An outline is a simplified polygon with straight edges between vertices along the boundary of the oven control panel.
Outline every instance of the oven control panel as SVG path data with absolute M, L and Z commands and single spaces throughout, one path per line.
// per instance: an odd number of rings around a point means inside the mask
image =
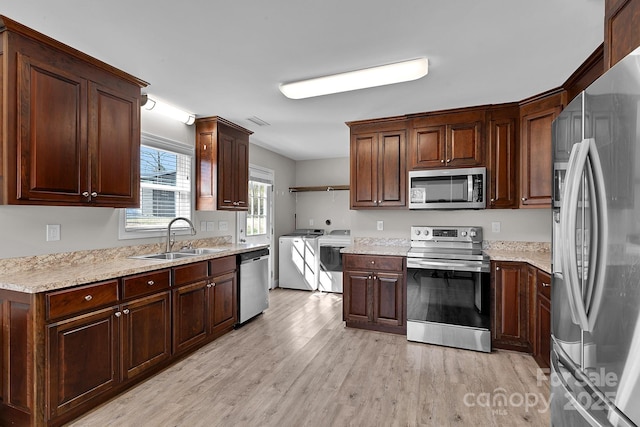
M 483 238 L 482 227 L 459 227 L 411 226 L 411 241 L 443 241 L 466 242 L 482 242 Z

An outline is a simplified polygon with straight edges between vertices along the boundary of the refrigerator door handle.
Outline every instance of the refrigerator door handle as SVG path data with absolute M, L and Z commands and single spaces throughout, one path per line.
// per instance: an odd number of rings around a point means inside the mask
M 589 143 L 586 139 L 573 145 L 567 170 L 565 187 L 560 222 L 560 234 L 562 238 L 562 253 L 561 260 L 563 276 L 565 280 L 573 322 L 584 329 L 588 329 L 588 320 L 583 300 L 577 271 L 578 267 L 576 252 L 576 219 L 578 208 L 579 191 L 583 172 L 586 165 L 589 148 Z
M 592 331 L 594 327 L 601 304 L 605 282 L 605 277 L 608 258 L 608 220 L 607 199 L 605 185 L 604 175 L 596 144 L 594 139 L 588 139 L 589 147 L 589 162 L 593 177 L 594 205 L 592 208 L 595 212 L 596 219 L 595 224 L 595 244 L 592 240 L 590 249 L 595 251 L 595 264 L 589 266 L 590 283 L 594 283 L 590 286 L 589 293 L 587 297 L 588 321 L 588 327 L 583 329 L 587 331 Z
M 638 427 L 634 423 L 602 394 L 603 393 L 593 387 L 589 378 L 572 362 L 570 358 L 563 355 L 563 350 L 559 347 L 557 343 L 553 343 L 554 347 L 551 353 L 551 359 L 552 371 L 564 390 L 566 390 L 565 395 L 573 406 L 592 427 Z M 564 371 L 569 373 L 578 384 L 588 393 L 591 398 L 596 399 L 601 402 L 601 405 L 597 405 L 590 399 L 585 399 L 590 403 L 592 407 L 606 408 L 609 420 L 613 419 L 617 420 L 615 426 L 609 421 L 605 424 L 595 418 L 590 409 L 583 406 L 577 396 L 583 395 L 583 392 L 577 392 L 573 390 L 562 373 L 561 366 L 564 366 Z

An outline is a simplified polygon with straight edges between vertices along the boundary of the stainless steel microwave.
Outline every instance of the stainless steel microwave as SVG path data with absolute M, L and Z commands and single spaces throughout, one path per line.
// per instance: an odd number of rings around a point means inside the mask
M 484 209 L 486 205 L 486 167 L 471 168 L 424 170 L 409 171 L 409 209 Z

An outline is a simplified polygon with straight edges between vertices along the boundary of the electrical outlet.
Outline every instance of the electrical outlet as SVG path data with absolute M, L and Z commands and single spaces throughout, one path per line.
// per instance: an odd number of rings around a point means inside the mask
M 211 221 L 207 221 L 206 224 L 207 225 L 206 230 L 209 231 L 215 231 L 215 222 Z
M 499 222 L 493 222 L 491 223 L 492 227 L 492 232 L 496 233 L 500 233 L 501 229 L 501 223 Z
M 309 226 L 314 226 L 314 219 L 309 219 Z
M 205 231 L 207 230 L 207 226 L 206 221 L 201 221 L 200 224 L 200 231 Z
M 47 224 L 46 227 L 46 241 L 59 241 L 61 237 L 60 226 L 59 224 Z
M 380 220 L 378 220 L 377 223 L 377 230 L 379 231 L 383 231 L 384 229 L 384 221 Z
M 218 224 L 218 229 L 221 231 L 227 231 L 228 229 L 228 222 L 226 221 L 219 221 Z

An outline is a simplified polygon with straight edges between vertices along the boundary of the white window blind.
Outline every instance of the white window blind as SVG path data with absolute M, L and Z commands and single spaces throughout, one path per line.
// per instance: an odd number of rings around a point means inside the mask
M 157 148 L 157 142 L 152 146 L 144 144 L 146 138 L 143 138 L 141 147 L 140 178 L 141 193 L 140 202 L 140 208 L 125 210 L 124 221 L 124 228 L 126 232 L 149 231 L 165 229 L 170 221 L 176 217 L 185 217 L 191 220 L 191 189 L 192 185 L 191 174 L 191 155 L 168 148 Z M 186 227 L 185 222 L 176 223 L 176 228 Z

